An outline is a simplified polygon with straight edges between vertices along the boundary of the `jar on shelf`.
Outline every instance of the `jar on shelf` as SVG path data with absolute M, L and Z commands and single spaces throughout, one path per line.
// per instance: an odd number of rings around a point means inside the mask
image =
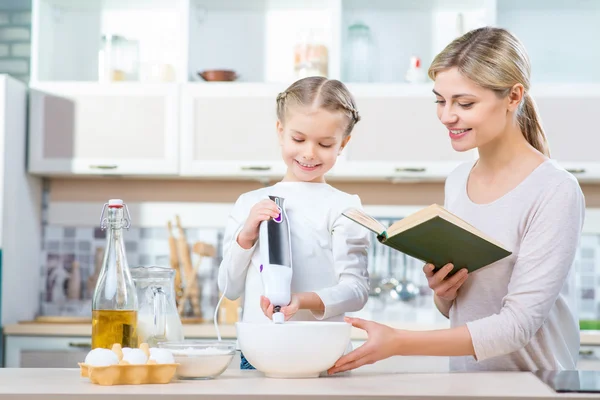
M 294 70 L 296 78 L 299 79 L 311 76 L 319 76 L 328 77 L 328 49 L 319 33 L 312 29 L 303 39 L 298 42 L 294 48 Z
M 349 26 L 347 33 L 347 40 L 346 53 L 344 58 L 343 73 L 343 79 L 348 82 L 373 82 L 375 79 L 375 68 L 376 62 L 375 47 L 370 28 L 361 22 L 357 22 Z
M 128 39 L 122 36 L 109 34 L 102 36 L 102 41 L 99 56 L 99 81 L 104 82 L 133 81 L 139 80 L 139 45 L 138 41 Z

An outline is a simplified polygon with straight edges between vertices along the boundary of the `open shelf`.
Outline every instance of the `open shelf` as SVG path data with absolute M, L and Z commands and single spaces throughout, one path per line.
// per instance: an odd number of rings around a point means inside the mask
M 186 46 L 181 38 L 185 28 L 182 24 L 184 2 L 180 0 L 167 1 L 163 0 L 34 0 L 32 20 L 33 27 L 32 52 L 32 81 L 103 81 L 105 77 L 103 67 L 103 36 L 114 35 L 121 37 L 121 43 L 117 37 L 112 43 L 117 43 L 113 48 L 114 59 L 119 61 L 115 67 L 127 71 L 127 75 L 123 80 L 147 82 L 184 80 L 185 66 L 181 58 Z
M 420 57 L 422 69 L 426 71 L 434 56 L 456 37 L 472 29 L 488 25 L 504 27 L 515 33 L 524 43 L 532 59 L 534 83 L 600 82 L 595 70 L 600 61 L 600 48 L 595 41 L 600 35 L 600 2 L 593 0 L 562 1 L 554 0 L 207 0 L 33 0 L 32 55 L 32 82 L 70 81 L 100 82 L 104 80 L 112 81 L 115 74 L 103 72 L 103 35 L 117 35 L 126 39 L 125 61 L 117 63 L 129 66 L 137 59 L 136 73 L 117 74 L 116 78 L 141 82 L 178 82 L 201 81 L 198 72 L 210 69 L 229 69 L 237 72 L 240 82 L 289 83 L 305 75 L 323 74 L 346 82 L 403 83 L 412 56 Z M 307 45 L 324 55 L 312 69 L 299 69 L 296 50 Z M 357 54 L 349 34 L 351 26 L 360 23 L 367 27 L 371 43 Z M 350 74 L 349 65 L 372 72 L 363 79 Z
M 301 77 L 301 73 L 295 73 L 295 47 L 307 43 L 324 46 L 327 50 L 324 69 L 328 75 L 337 75 L 338 68 L 334 41 L 335 29 L 331 22 L 336 1 L 294 0 L 191 0 L 189 27 L 189 80 L 199 80 L 197 72 L 209 69 L 226 69 L 235 70 L 240 76 L 240 81 L 267 82 L 289 82 Z
M 574 83 L 589 82 L 600 82 L 598 67 L 600 63 L 600 46 L 597 41 L 600 36 L 600 2 L 593 0 L 582 0 L 565 2 L 556 0 L 498 0 L 497 25 L 513 32 L 525 45 L 532 63 L 532 82 Z

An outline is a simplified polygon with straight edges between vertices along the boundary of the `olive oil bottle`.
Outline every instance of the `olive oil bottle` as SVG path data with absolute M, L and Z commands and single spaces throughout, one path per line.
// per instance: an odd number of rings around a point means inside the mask
M 135 286 L 128 267 L 123 236 L 123 228 L 128 229 L 131 223 L 131 219 L 126 205 L 121 199 L 113 199 L 104 205 L 101 215 L 101 229 L 107 229 L 107 243 L 102 266 L 95 289 L 92 301 L 92 349 L 100 347 L 110 349 L 115 343 L 119 343 L 122 347 L 138 348 L 137 337 L 137 321 L 138 301 Z M 107 208 L 107 217 L 104 219 L 104 213 Z

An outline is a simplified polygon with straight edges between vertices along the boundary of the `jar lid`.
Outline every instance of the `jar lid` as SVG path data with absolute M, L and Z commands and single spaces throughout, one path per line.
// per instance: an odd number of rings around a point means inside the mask
M 123 207 L 123 200 L 119 199 L 110 199 L 108 203 L 108 206 L 112 208 L 119 208 Z

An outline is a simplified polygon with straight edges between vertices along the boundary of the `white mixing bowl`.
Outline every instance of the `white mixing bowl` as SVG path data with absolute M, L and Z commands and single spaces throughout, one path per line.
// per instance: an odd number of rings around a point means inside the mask
M 248 323 L 240 322 L 236 323 L 238 341 L 242 352 L 250 364 L 263 373 L 268 377 L 279 378 L 307 378 L 318 377 L 320 373 L 332 367 L 343 354 L 348 347 L 350 341 L 351 325 L 344 322 L 290 321 L 282 324 L 268 323 Z

